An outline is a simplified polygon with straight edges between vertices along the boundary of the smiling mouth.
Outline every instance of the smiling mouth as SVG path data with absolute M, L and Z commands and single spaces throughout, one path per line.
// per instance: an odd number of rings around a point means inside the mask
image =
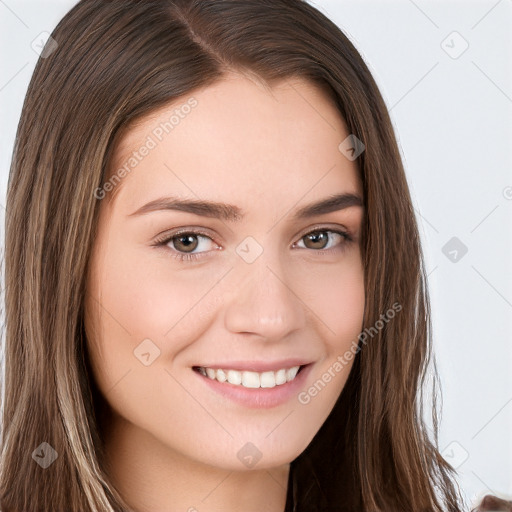
M 254 389 L 263 388 L 274 388 L 285 384 L 294 380 L 299 373 L 308 365 L 301 365 L 287 368 L 283 368 L 276 371 L 266 371 L 262 372 L 246 371 L 241 371 L 230 369 L 215 369 L 206 367 L 194 366 L 193 370 L 212 380 L 216 380 L 221 383 L 226 382 L 237 386 Z

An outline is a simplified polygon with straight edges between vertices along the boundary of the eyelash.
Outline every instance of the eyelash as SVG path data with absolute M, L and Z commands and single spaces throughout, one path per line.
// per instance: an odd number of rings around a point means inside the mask
M 165 235 L 155 240 L 154 244 L 151 244 L 155 247 L 164 247 L 173 239 L 181 235 L 199 235 L 208 238 L 213 241 L 211 237 L 203 231 L 191 229 L 184 229 L 173 233 L 170 235 Z M 338 250 L 343 249 L 346 244 L 354 240 L 348 232 L 340 230 L 321 227 L 319 228 L 315 228 L 301 236 L 299 240 L 301 240 L 309 234 L 326 232 L 338 234 L 344 239 L 338 246 Z M 197 260 L 203 257 L 204 254 L 209 251 L 197 254 L 191 253 L 181 253 L 175 249 L 170 248 L 172 252 L 172 256 L 180 262 Z M 311 251 L 327 253 L 333 251 L 333 248 L 329 249 L 310 249 Z

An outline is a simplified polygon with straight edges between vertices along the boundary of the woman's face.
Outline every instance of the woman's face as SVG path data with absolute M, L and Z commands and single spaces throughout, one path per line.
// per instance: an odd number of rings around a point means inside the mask
M 88 273 L 86 301 L 86 331 L 95 380 L 114 414 L 112 429 L 129 431 L 148 449 L 154 449 L 159 457 L 178 456 L 231 470 L 275 467 L 289 463 L 305 449 L 330 413 L 346 381 L 353 362 L 348 352 L 353 354 L 362 324 L 364 304 L 364 278 L 359 245 L 363 208 L 352 200 L 334 202 L 313 209 L 312 205 L 344 193 L 363 197 L 355 162 L 337 147 L 350 135 L 333 104 L 316 88 L 304 81 L 284 81 L 270 91 L 248 78 L 230 74 L 226 79 L 183 98 L 143 119 L 125 134 L 114 155 L 113 172 L 121 182 L 111 180 L 113 203 L 102 199 L 98 231 Z M 307 365 L 294 377 L 294 367 Z

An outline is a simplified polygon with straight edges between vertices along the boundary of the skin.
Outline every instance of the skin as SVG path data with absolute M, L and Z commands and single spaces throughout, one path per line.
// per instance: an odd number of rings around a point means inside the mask
M 302 206 L 345 191 L 363 195 L 355 164 L 338 151 L 338 146 L 349 134 L 340 115 L 328 98 L 314 86 L 301 80 L 284 80 L 270 90 L 248 76 L 233 74 L 149 115 L 128 130 L 116 149 L 112 168 L 123 165 L 130 153 L 139 148 L 160 122 L 166 119 L 192 95 L 199 103 L 116 187 L 112 201 L 101 200 L 99 224 L 87 276 L 86 313 L 87 342 L 96 382 L 113 415 L 103 431 L 111 478 L 134 511 L 274 511 L 284 510 L 290 462 L 304 450 L 329 415 L 347 379 L 353 359 L 307 404 L 301 404 L 295 395 L 287 403 L 262 410 L 242 406 L 212 391 L 194 372 L 191 366 L 236 359 L 266 361 L 300 356 L 314 362 L 303 390 L 313 385 L 354 342 L 361 330 L 364 306 L 364 276 L 359 243 L 364 208 L 355 206 L 293 222 L 292 215 Z M 148 201 L 173 194 L 188 198 L 227 202 L 243 209 L 246 217 L 237 223 L 180 211 L 164 210 L 130 216 Z M 177 261 L 172 254 L 188 254 L 179 237 L 161 247 L 152 247 L 157 237 L 182 227 L 206 229 L 208 237 L 193 238 L 192 250 L 203 257 L 195 261 Z M 250 235 L 264 250 L 250 265 L 236 253 L 236 247 Z M 133 353 L 144 339 L 151 339 L 161 354 L 147 367 Z M 263 455 L 251 469 L 240 462 L 236 453 L 250 441 Z M 314 244 L 305 236 L 319 227 L 327 240 Z M 348 231 L 354 241 L 347 242 L 332 230 Z

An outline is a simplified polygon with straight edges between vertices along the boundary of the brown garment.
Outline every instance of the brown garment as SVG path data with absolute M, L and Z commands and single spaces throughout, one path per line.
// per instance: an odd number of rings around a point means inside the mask
M 491 495 L 486 495 L 481 502 L 478 507 L 471 512 L 512 512 L 512 501 L 503 500 Z

